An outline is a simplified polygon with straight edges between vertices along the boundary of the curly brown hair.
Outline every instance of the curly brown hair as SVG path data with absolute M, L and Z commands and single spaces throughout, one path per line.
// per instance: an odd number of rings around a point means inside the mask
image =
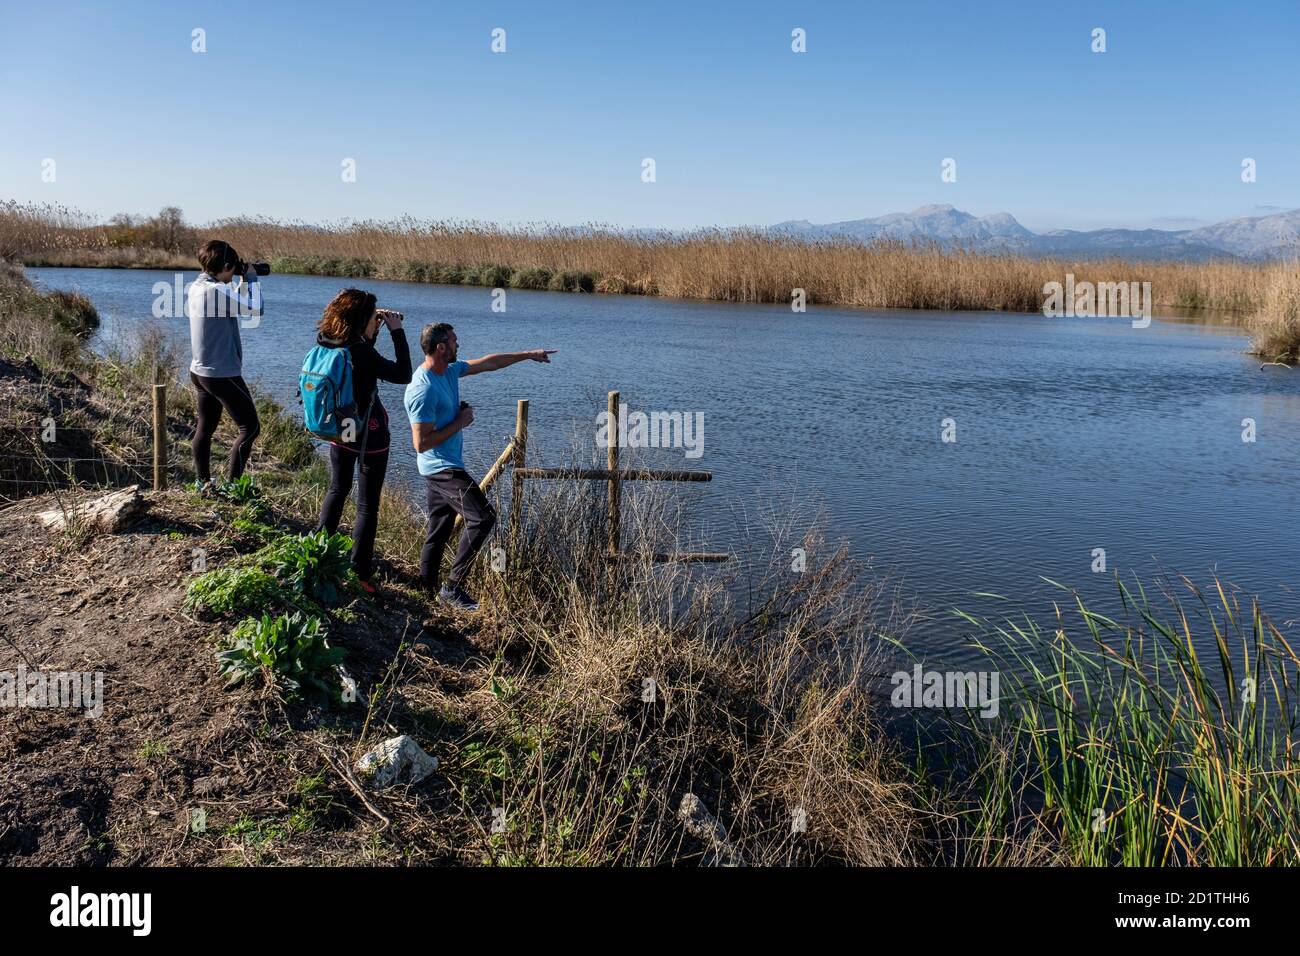
M 349 342 L 362 337 L 366 326 L 375 314 L 377 300 L 374 294 L 354 288 L 347 288 L 338 293 L 325 309 L 317 330 L 330 339 Z

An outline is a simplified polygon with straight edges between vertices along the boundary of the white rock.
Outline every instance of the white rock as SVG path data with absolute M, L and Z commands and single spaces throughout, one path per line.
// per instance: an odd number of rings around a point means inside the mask
M 355 768 L 373 787 L 381 789 L 398 783 L 407 784 L 417 784 L 434 772 L 438 765 L 437 757 L 429 756 L 410 735 L 402 735 L 384 741 L 359 759 Z

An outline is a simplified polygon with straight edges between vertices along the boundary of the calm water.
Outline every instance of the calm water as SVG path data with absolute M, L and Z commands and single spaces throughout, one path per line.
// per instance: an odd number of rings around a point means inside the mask
M 986 313 L 867 312 L 819 307 L 799 316 L 782 307 L 509 291 L 507 313 L 492 313 L 487 289 L 365 281 L 383 306 L 404 311 L 418 362 L 418 328 L 432 320 L 456 325 L 463 357 L 537 347 L 559 348 L 550 367 L 531 363 L 464 381 L 462 395 L 476 407 L 477 422 L 465 434 L 467 464 L 480 475 L 512 434 L 515 399 L 530 398 L 530 459 L 550 465 L 567 462 L 575 442 L 590 449 L 607 390 L 617 388 L 632 409 L 704 412 L 704 455 L 694 461 L 671 449 L 648 454 L 650 465 L 711 470 L 713 484 L 682 486 L 701 546 L 727 549 L 741 514 L 753 516 L 770 500 L 824 506 L 832 537 L 842 537 L 940 619 L 953 604 L 984 614 L 992 602 L 971 592 L 996 592 L 1043 619 L 1060 592 L 1039 580 L 1044 575 L 1102 599 L 1114 593 L 1108 575 L 1092 573 L 1093 548 L 1105 548 L 1109 570 L 1148 579 L 1161 570 L 1208 583 L 1214 573 L 1265 600 L 1265 608 L 1281 624 L 1300 615 L 1293 584 L 1300 527 L 1294 459 L 1300 446 L 1300 372 L 1259 366 L 1243 354 L 1245 339 L 1235 329 L 1164 321 L 1136 331 L 1126 319 L 1061 319 Z M 298 369 L 323 306 L 346 280 L 274 275 L 263 284 L 268 308 L 259 328 L 243 331 L 246 374 L 293 407 Z M 136 271 L 33 269 L 30 275 L 49 288 L 81 289 L 98 305 L 106 341 L 151 321 L 152 285 L 172 274 Z M 932 652 L 959 659 L 957 628 L 933 622 L 918 631 Z M 403 444 L 390 467 L 390 480 L 413 482 L 413 455 Z M 385 386 L 384 399 L 402 436 L 401 387 Z M 184 320 L 162 322 L 189 352 Z M 956 420 L 956 443 L 939 440 L 944 418 Z M 1241 440 L 1246 417 L 1257 422 L 1257 442 Z

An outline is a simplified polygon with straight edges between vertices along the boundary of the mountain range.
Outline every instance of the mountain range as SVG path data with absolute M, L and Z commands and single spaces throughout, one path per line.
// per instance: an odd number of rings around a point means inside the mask
M 794 219 L 769 227 L 771 233 L 811 239 L 891 240 L 933 242 L 945 247 L 962 247 L 983 252 L 1011 252 L 1035 256 L 1094 258 L 1115 256 L 1127 258 L 1194 261 L 1221 259 L 1268 260 L 1300 256 L 1300 209 L 1258 217 L 1233 219 L 1193 229 L 1179 230 L 1142 229 L 1056 230 L 1037 234 L 1025 228 L 1008 212 L 978 217 L 947 204 L 933 204 L 905 213 L 823 224 Z

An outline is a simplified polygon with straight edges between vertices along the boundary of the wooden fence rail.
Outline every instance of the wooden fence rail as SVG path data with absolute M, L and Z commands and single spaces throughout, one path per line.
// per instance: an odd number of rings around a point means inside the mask
M 618 444 L 620 396 L 619 391 L 610 391 L 607 398 L 608 422 L 607 468 L 545 467 L 525 467 L 527 403 L 521 401 L 515 441 L 506 449 L 513 452 L 511 523 L 511 541 L 516 540 L 522 515 L 523 485 L 526 480 L 593 480 L 606 482 L 608 491 L 607 522 L 607 555 L 613 560 L 647 559 L 656 562 L 718 562 L 728 560 L 729 554 L 718 552 L 693 552 L 636 554 L 624 552 L 621 547 L 621 496 L 623 483 L 630 481 L 706 482 L 713 480 L 710 472 L 681 470 L 620 469 Z
M 485 494 L 490 490 L 508 463 L 522 463 L 525 450 L 529 400 L 523 399 L 517 402 L 516 430 L 513 437 L 480 482 L 478 487 Z M 453 535 L 463 527 L 463 519 L 457 514 L 453 527 Z M 514 502 L 512 498 L 512 534 L 514 522 Z

